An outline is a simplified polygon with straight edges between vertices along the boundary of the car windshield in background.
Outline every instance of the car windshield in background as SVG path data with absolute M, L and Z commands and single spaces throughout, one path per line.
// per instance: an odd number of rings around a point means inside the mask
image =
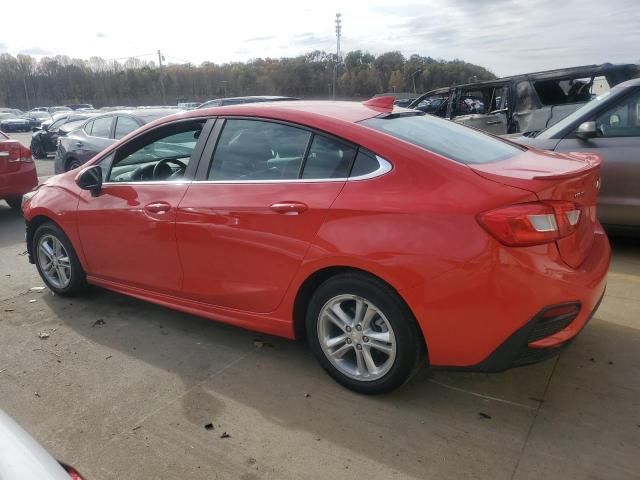
M 461 125 L 428 115 L 412 115 L 410 116 L 401 116 L 379 117 L 362 120 L 361 124 L 408 142 L 463 164 L 480 164 L 500 161 L 514 156 L 521 152 L 520 148 L 483 133 Z

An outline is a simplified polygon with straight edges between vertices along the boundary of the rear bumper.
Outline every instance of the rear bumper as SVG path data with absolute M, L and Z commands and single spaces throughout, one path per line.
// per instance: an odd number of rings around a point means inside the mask
M 0 173 L 0 199 L 18 196 L 30 191 L 37 186 L 38 182 L 36 171 L 35 163 L 31 162 L 32 163 L 21 163 L 18 170 L 14 172 L 10 172 Z
M 563 262 L 554 245 L 520 248 L 508 248 L 498 245 L 489 254 L 450 271 L 430 282 L 401 292 L 416 318 L 426 340 L 430 365 L 435 368 L 449 368 L 485 371 L 496 371 L 541 360 L 556 353 L 578 334 L 596 310 L 604 294 L 611 253 L 608 239 L 599 225 L 589 255 L 580 267 L 572 269 Z M 570 322 L 561 324 L 556 328 L 539 328 L 541 313 L 549 308 L 570 303 L 579 305 L 580 309 Z
M 553 357 L 560 353 L 566 346 L 570 344 L 577 334 L 595 314 L 604 296 L 604 291 L 594 308 L 589 312 L 584 321 L 578 321 L 577 317 L 572 323 L 577 322 L 577 331 L 571 336 L 566 335 L 558 341 L 550 342 L 548 346 L 541 346 L 540 342 L 550 340 L 554 335 L 545 337 L 539 342 L 530 342 L 531 337 L 544 321 L 543 314 L 554 306 L 542 310 L 526 324 L 514 333 L 493 352 L 488 358 L 476 365 L 464 368 L 464 370 L 480 372 L 500 372 L 511 368 L 529 365 L 540 362 Z M 566 330 L 562 329 L 560 333 Z

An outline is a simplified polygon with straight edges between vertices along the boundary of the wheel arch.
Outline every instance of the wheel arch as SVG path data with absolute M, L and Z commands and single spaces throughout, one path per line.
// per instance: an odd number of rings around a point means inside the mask
M 307 308 L 310 300 L 316 289 L 323 283 L 329 279 L 339 274 L 346 273 L 358 273 L 374 279 L 382 283 L 392 290 L 397 296 L 414 318 L 419 333 L 426 352 L 428 361 L 428 352 L 427 343 L 421 328 L 420 324 L 415 317 L 408 303 L 403 297 L 402 293 L 391 284 L 379 276 L 364 269 L 345 265 L 335 265 L 321 268 L 308 275 L 304 281 L 300 284 L 293 303 L 293 325 L 295 338 L 299 340 L 306 338 L 306 331 L 305 320 Z

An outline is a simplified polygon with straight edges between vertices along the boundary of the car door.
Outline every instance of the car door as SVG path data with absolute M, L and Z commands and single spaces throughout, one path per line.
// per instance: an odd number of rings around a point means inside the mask
M 101 191 L 94 197 L 90 192 L 82 191 L 77 210 L 79 235 L 87 262 L 88 274 L 104 281 L 115 282 L 167 294 L 179 294 L 182 286 L 182 271 L 178 256 L 175 235 L 176 210 L 193 176 L 193 172 L 201 151 L 204 120 L 188 120 L 160 126 L 130 140 L 100 161 L 104 180 Z
M 583 140 L 576 137 L 573 132 L 558 143 L 555 150 L 560 152 L 579 151 L 598 153 L 603 159 L 601 174 L 602 180 L 598 203 L 598 215 L 601 222 L 610 225 L 640 226 L 640 89 L 633 89 L 632 92 L 594 116 L 583 121 L 596 121 L 597 137 Z
M 184 272 L 184 294 L 189 298 L 213 305 L 252 312 L 269 312 L 276 309 L 333 202 L 342 188 L 356 153 L 354 146 L 337 139 L 294 125 L 255 119 L 219 119 L 215 129 L 217 142 L 212 140 L 203 154 L 203 160 L 211 158 L 209 170 L 199 170 L 197 180 L 192 183 L 179 206 L 176 223 L 176 235 Z
M 508 96 L 508 86 L 501 86 L 499 87 L 488 87 L 459 90 L 456 100 L 453 115 L 453 120 L 458 123 L 482 130 L 495 135 L 507 134 L 508 128 L 508 112 L 507 108 Z
M 71 147 L 79 160 L 84 163 L 109 146 L 113 143 L 112 132 L 114 116 L 109 116 L 99 117 L 87 124 L 83 130 L 85 135 L 80 135 L 74 139 Z

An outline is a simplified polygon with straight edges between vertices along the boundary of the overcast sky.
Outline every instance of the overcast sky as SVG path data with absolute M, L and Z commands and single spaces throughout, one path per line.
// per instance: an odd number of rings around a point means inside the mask
M 30 0 L 26 2 L 3 2 L 0 35 L 0 52 L 24 53 L 36 56 L 64 54 L 74 57 L 87 58 L 94 55 L 109 59 L 152 54 L 160 48 L 169 62 L 216 62 L 243 61 L 251 58 L 293 56 L 317 49 L 335 51 L 334 15 L 337 11 L 343 14 L 343 51 L 361 49 L 376 53 L 398 49 L 407 56 L 413 53 L 447 59 L 457 58 L 487 67 L 499 76 L 551 68 L 606 62 L 640 62 L 640 0 L 379 0 L 296 0 L 159 1 L 152 2 L 112 0 L 108 2 L 65 0 L 61 2 Z M 142 59 L 153 60 L 154 55 L 145 55 Z

